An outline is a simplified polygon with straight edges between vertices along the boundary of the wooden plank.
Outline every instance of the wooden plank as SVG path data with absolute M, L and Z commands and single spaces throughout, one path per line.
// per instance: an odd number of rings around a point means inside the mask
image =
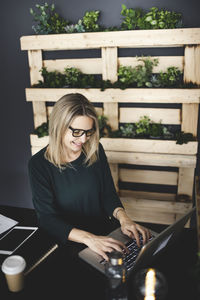
M 47 121 L 47 116 L 46 107 L 44 102 L 34 102 L 32 103 L 33 109 L 34 123 L 34 127 L 36 128 L 42 124 L 42 123 L 46 123 Z
M 105 116 L 108 118 L 107 124 L 113 129 L 111 130 L 117 130 L 118 128 L 118 103 L 104 103 L 103 114 Z
M 128 164 L 142 165 L 151 166 L 159 166 L 178 167 L 195 168 L 196 166 L 196 162 L 197 160 L 196 155 L 192 155 L 170 154 L 164 154 L 152 153 L 136 152 L 132 152 L 112 151 L 106 150 L 106 154 L 109 162 L 111 163 Z
M 102 115 L 103 113 L 103 108 L 101 107 L 95 107 L 95 109 L 98 115 Z M 47 106 L 47 112 L 48 120 L 52 111 L 53 107 L 53 106 Z
M 86 74 L 102 74 L 102 59 L 100 58 L 82 58 L 80 59 L 65 59 L 43 60 L 43 67 L 46 67 L 48 71 L 57 71 L 63 73 L 65 68 L 68 67 L 73 67 L 78 69 L 82 72 Z M 168 67 L 173 66 L 178 68 L 183 71 L 184 56 L 151 56 L 151 59 L 158 59 L 159 63 L 158 66 L 153 67 L 153 73 L 158 73 L 161 71 L 165 72 L 166 71 Z M 129 66 L 133 67 L 137 66 L 140 62 L 137 60 L 141 58 L 142 57 L 118 57 L 118 65 Z
M 184 59 L 185 57 L 184 68 L 184 82 L 188 83 L 191 82 L 199 85 L 200 83 L 200 45 L 196 45 L 198 46 L 186 46 L 185 48 Z
M 117 50 L 116 46 L 111 48 L 102 48 L 101 52 L 102 54 L 102 79 L 105 80 L 109 80 L 113 82 L 117 81 L 118 77 L 117 76 L 117 67 L 118 69 L 117 62 Z M 114 130 L 118 129 L 118 103 L 104 103 L 104 114 L 108 119 L 108 123 L 111 127 Z
M 141 200 L 127 199 L 121 198 L 121 200 L 127 213 L 129 217 L 135 221 L 142 222 L 146 222 L 162 224 L 172 224 L 177 218 L 177 212 L 179 216 L 179 217 L 183 215 L 185 213 L 189 211 L 189 210 L 192 206 L 188 204 L 183 203 L 171 202 L 173 203 L 162 201 L 159 204 L 159 201 L 143 200 L 139 199 Z M 190 226 L 187 223 L 185 227 L 186 227 Z
M 82 72 L 86 74 L 102 74 L 102 59 L 100 58 L 84 58 L 82 59 L 62 59 L 48 60 L 44 60 L 43 62 L 43 66 L 47 68 L 48 71 L 57 71 L 63 73 L 65 68 L 69 68 L 73 67 L 78 69 Z
M 26 101 L 48 101 L 55 102 L 64 95 L 70 93 L 80 93 L 87 97 L 91 102 L 100 102 L 105 103 L 110 102 L 127 103 L 200 103 L 200 89 L 163 89 L 139 88 L 122 90 L 120 89 L 107 89 L 103 91 L 94 88 L 92 89 L 58 88 L 26 88 Z
M 31 134 L 30 137 L 30 141 L 32 146 L 35 147 L 45 147 L 49 142 L 49 136 L 42 137 L 40 138 L 36 135 L 35 134 Z
M 31 147 L 31 154 L 33 155 L 40 151 L 43 147 Z
M 142 209 L 151 210 L 158 213 L 162 212 L 178 214 L 184 214 L 188 212 L 192 207 L 192 203 L 185 203 L 177 202 L 171 201 L 173 202 L 167 201 L 152 200 L 146 199 L 137 199 L 125 197 L 120 197 L 120 198 L 126 206 L 129 206 L 133 208 L 134 209 Z
M 120 197 L 128 198 L 143 199 L 155 200 L 166 201 L 174 201 L 172 202 L 176 201 L 176 194 L 168 193 L 151 192 L 139 191 L 129 190 L 125 190 L 121 189 L 119 192 Z
M 200 252 L 200 181 L 199 176 L 196 176 L 195 179 L 195 197 L 196 213 L 197 230 L 198 249 Z
M 140 117 L 147 116 L 155 123 L 170 124 L 178 125 L 181 124 L 180 115 L 180 109 L 158 108 L 141 108 L 133 107 L 135 108 L 127 107 L 121 107 L 119 110 L 119 122 L 124 123 L 135 123 L 139 121 Z
M 30 81 L 31 85 L 32 85 L 36 84 L 39 80 L 43 80 L 42 76 L 40 71 L 42 67 L 42 54 L 41 50 L 29 50 L 28 53 L 28 57 L 30 73 Z M 44 102 L 33 102 L 32 107 L 33 105 L 33 110 L 34 126 L 35 128 L 42 124 L 42 123 L 47 121 L 46 109 L 45 104 Z
M 119 190 L 118 182 L 119 178 L 118 169 L 118 165 L 116 164 L 109 164 L 112 176 L 117 193 Z
M 21 50 L 35 50 L 39 49 L 46 50 L 57 50 L 90 49 L 95 49 L 103 47 L 139 48 L 140 47 L 181 47 L 184 45 L 189 45 L 200 44 L 200 28 L 183 28 L 179 29 L 167 29 L 145 30 L 140 30 L 108 32 L 94 32 L 86 33 L 64 34 L 38 35 L 26 36 L 20 37 Z
M 136 183 L 153 184 L 172 185 L 177 185 L 178 181 L 178 174 L 175 172 L 166 171 L 146 170 L 129 169 L 119 168 L 119 180 L 123 182 L 132 182 Z
M 109 163 L 114 163 L 112 164 L 118 163 L 125 164 L 148 165 L 161 166 L 180 167 L 191 168 L 195 168 L 196 164 L 196 156 L 176 154 L 171 155 L 169 154 L 158 154 L 134 152 L 107 151 L 106 152 L 106 153 Z M 31 134 L 30 137 L 31 141 L 31 145 L 35 147 L 43 147 L 47 145 L 48 143 L 49 137 L 47 136 L 40 138 L 38 138 L 36 134 Z
M 197 154 L 198 142 L 192 141 L 182 145 L 176 144 L 176 141 L 166 140 L 135 139 L 117 138 L 101 138 L 101 142 L 103 146 L 106 151 L 113 151 L 136 152 L 153 153 L 170 154 L 185 154 L 192 155 Z
M 193 103 L 195 104 L 182 104 L 182 119 L 181 130 L 188 133 L 192 133 L 195 137 L 197 136 L 198 128 L 198 124 L 199 108 L 199 104 Z
M 118 77 L 117 78 L 118 63 L 118 59 L 117 54 L 118 56 L 117 47 L 112 47 L 106 48 L 102 47 L 101 53 L 102 57 L 102 79 L 105 80 L 109 80 L 112 82 L 113 82 L 117 81 Z
M 29 50 L 28 53 L 29 68 L 30 74 L 30 81 L 31 85 L 37 84 L 36 83 L 40 80 L 44 81 L 40 71 L 42 68 L 42 51 L 40 50 Z
M 175 214 L 165 213 L 164 212 L 160 213 L 159 214 L 152 211 L 143 210 L 135 209 L 134 210 L 132 209 L 128 206 L 124 205 L 127 214 L 133 221 L 138 222 L 143 222 L 157 224 L 161 224 L 166 225 L 171 224 L 175 222 Z
M 193 191 L 194 178 L 195 170 L 194 168 L 185 168 L 181 167 L 180 169 L 179 167 L 178 185 L 177 195 L 186 195 L 190 197 L 190 199 L 192 199 Z

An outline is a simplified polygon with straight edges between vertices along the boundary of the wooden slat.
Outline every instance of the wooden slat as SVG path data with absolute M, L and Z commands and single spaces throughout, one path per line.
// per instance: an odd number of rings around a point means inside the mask
M 34 123 L 34 127 L 36 128 L 42 124 L 42 123 L 46 123 L 47 121 L 47 116 L 46 107 L 44 102 L 34 102 L 32 103 L 33 109 Z
M 175 166 L 174 165 L 176 161 L 178 166 L 183 161 L 184 165 L 192 166 L 196 161 L 196 157 L 185 157 L 185 155 L 192 155 L 196 154 L 197 150 L 197 142 L 189 142 L 188 144 L 178 145 L 173 141 L 166 140 L 162 141 L 131 139 L 121 139 L 107 138 L 101 138 L 100 142 L 101 142 L 108 156 L 109 156 L 109 151 L 112 151 L 111 156 L 115 154 L 119 157 L 119 163 L 124 163 L 128 157 L 132 155 L 131 152 L 135 152 L 132 157 L 129 161 L 130 163 L 134 161 L 140 163 L 140 155 L 138 158 L 137 155 L 141 153 L 145 158 L 145 152 L 142 153 L 142 151 L 146 151 L 146 158 L 143 160 L 152 159 L 155 161 L 155 165 L 163 161 L 165 166 L 165 161 L 169 163 L 171 162 L 171 166 Z M 36 135 L 31 135 L 31 143 L 36 146 L 45 145 L 48 143 L 48 136 L 39 139 Z M 177 156 L 173 156 L 168 153 L 178 154 Z M 162 155 L 157 155 L 152 153 L 159 153 L 159 151 Z M 156 156 L 159 158 L 156 161 Z M 160 151 L 164 149 L 164 152 Z M 186 154 L 183 156 L 180 154 Z M 127 155 L 124 153 L 127 152 Z M 108 158 L 111 159 L 111 157 Z
M 148 192 L 143 191 L 125 190 L 121 189 L 118 196 L 126 198 L 142 199 L 157 200 L 164 201 L 168 201 L 172 202 L 176 201 L 176 194 L 168 193 Z
M 57 71 L 63 73 L 65 68 L 68 67 L 73 67 L 78 69 L 82 72 L 86 74 L 102 74 L 102 59 L 100 58 L 82 58 L 80 59 L 61 59 L 47 60 L 43 60 L 43 67 L 46 67 L 49 72 L 52 71 Z M 183 65 L 184 57 L 182 56 L 151 56 L 151 59 L 158 59 L 159 63 L 158 66 L 153 67 L 153 73 L 158 73 L 161 71 L 165 72 L 166 71 L 168 67 L 173 66 L 178 68 L 183 71 Z M 141 63 L 137 60 L 141 58 L 139 57 L 118 57 L 118 65 L 135 67 L 136 66 Z
M 195 169 L 193 168 L 185 168 L 181 167 L 180 169 L 179 167 L 178 185 L 178 189 L 177 194 L 180 195 L 186 195 L 190 196 L 190 200 L 192 197 L 193 193 L 193 189 L 194 179 Z
M 111 48 L 102 48 L 101 52 L 102 54 L 102 79 L 105 80 L 109 80 L 113 82 L 117 81 L 117 67 L 118 69 L 117 62 L 117 50 L 116 46 Z M 106 115 L 108 119 L 108 123 L 111 127 L 114 130 L 118 129 L 118 103 L 104 103 L 104 115 Z
M 118 180 L 119 176 L 118 171 L 118 165 L 116 164 L 111 164 L 109 165 L 110 167 L 111 172 L 115 187 L 117 192 L 119 192 Z
M 103 47 L 119 47 L 123 48 L 140 47 L 177 47 L 185 45 L 189 45 L 200 44 L 200 28 L 182 28 L 180 29 L 167 29 L 145 30 L 122 31 L 110 32 L 96 32 L 86 33 L 64 34 L 38 35 L 27 36 L 23 36 L 20 38 L 21 48 L 23 50 L 35 50 L 39 49 L 46 50 L 63 50 L 70 49 L 68 50 L 79 49 L 95 49 Z
M 139 121 L 140 117 L 147 116 L 154 122 L 157 123 L 161 122 L 163 124 L 172 124 L 177 125 L 181 124 L 180 115 L 180 109 L 174 109 L 164 108 L 166 109 L 158 108 L 138 108 L 124 107 L 119 109 L 120 113 L 119 122 L 124 123 L 135 123 Z
M 173 214 L 161 212 L 159 214 L 155 212 L 143 209 L 131 209 L 130 206 L 128 206 L 124 205 L 127 214 L 133 221 L 138 222 L 143 222 L 157 224 L 161 224 L 166 225 L 174 223 L 176 219 L 175 214 Z
M 198 84 L 200 84 L 200 45 L 196 45 L 198 46 L 186 46 L 185 49 L 184 58 L 185 56 L 184 69 L 184 82 L 190 82 Z
M 184 214 L 188 212 L 191 208 L 192 207 L 192 203 L 187 203 L 164 201 L 155 200 L 143 199 L 136 199 L 132 198 L 120 197 L 120 199 L 127 205 L 125 206 L 130 206 L 134 209 L 142 209 L 153 210 L 153 211 L 158 213 L 160 212 L 173 213 Z
M 41 50 L 30 50 L 28 51 L 28 55 L 30 74 L 30 81 L 31 85 L 32 85 L 36 84 L 39 80 L 43 80 L 42 76 L 40 71 L 42 67 L 42 54 Z M 33 102 L 33 108 L 34 126 L 35 128 L 42 124 L 42 123 L 47 121 L 46 109 L 45 104 L 44 102 Z
M 30 74 L 30 81 L 31 85 L 32 85 L 36 84 L 39 80 L 43 80 L 43 78 L 40 71 L 42 68 L 42 51 L 40 50 L 29 50 L 28 53 L 29 68 Z
M 48 60 L 44 60 L 43 62 L 43 66 L 46 67 L 48 71 L 57 71 L 63 73 L 65 68 L 68 68 L 73 67 L 78 69 L 82 72 L 86 74 L 102 74 L 102 62 L 101 58 L 84 58 L 82 59 L 62 59 Z
M 112 47 L 106 48 L 102 47 L 101 54 L 102 52 L 102 79 L 105 80 L 109 80 L 112 82 L 118 81 L 117 80 L 117 71 L 118 67 L 117 62 L 118 64 L 117 58 L 118 60 L 117 53 L 117 49 L 116 47 Z
M 195 197 L 196 213 L 197 230 L 198 249 L 200 252 L 200 181 L 199 176 L 196 176 L 195 179 Z
M 148 165 L 159 166 L 180 167 L 191 168 L 195 168 L 196 164 L 196 156 L 176 154 L 170 155 L 172 154 L 159 154 L 136 152 L 130 152 L 110 151 L 106 151 L 106 153 L 109 163 L 114 163 L 112 164 L 118 163 L 125 164 Z M 46 136 L 42 138 L 38 138 L 37 135 L 31 134 L 30 137 L 31 141 L 31 145 L 34 147 L 43 147 L 47 145 L 48 143 L 49 138 L 50 137 Z M 101 141 L 102 143 L 102 138 Z
M 196 46 L 186 46 L 185 48 L 184 59 L 185 59 L 184 64 L 184 82 L 189 83 L 187 82 L 191 82 L 195 84 L 200 84 L 200 45 Z M 198 112 L 199 106 L 196 104 L 190 105 L 192 104 L 184 104 L 182 110 L 182 125 L 181 129 L 186 132 L 190 132 L 191 133 L 195 136 L 197 136 L 198 116 Z
M 122 89 L 106 89 L 104 92 L 99 89 L 86 89 L 64 88 L 25 88 L 26 96 L 26 101 L 48 101 L 55 102 L 65 94 L 74 93 L 80 93 L 87 97 L 91 102 L 100 102 L 105 103 L 109 102 L 132 103 L 200 103 L 200 89 L 153 89 L 147 88 L 145 89 L 141 88 L 121 90 Z
M 35 147 L 45 147 L 49 142 L 49 137 L 47 136 L 39 138 L 38 137 L 37 135 L 33 134 L 31 134 L 30 137 L 30 141 L 32 146 Z
M 101 107 L 95 107 L 95 109 L 98 115 L 102 115 L 103 113 L 103 108 Z M 53 106 L 47 106 L 47 112 L 48 120 L 52 111 L 53 107 Z
M 191 155 L 171 154 L 164 154 L 152 153 L 136 152 L 132 152 L 112 151 L 106 150 L 106 154 L 109 162 L 112 163 L 129 164 L 153 166 L 161 166 L 178 167 L 195 168 L 197 159 L 195 155 Z M 141 151 L 143 151 L 142 148 Z
M 198 124 L 199 108 L 199 104 L 193 103 L 195 104 L 182 104 L 182 119 L 181 130 L 188 133 L 192 133 L 195 136 L 197 136 L 198 128 Z
M 119 168 L 119 180 L 123 182 L 129 182 L 149 184 L 153 184 L 172 185 L 177 185 L 178 179 L 178 175 L 176 172 L 149 170 L 145 170 L 129 169 Z
M 135 152 L 155 153 L 168 154 L 184 154 L 193 155 L 197 153 L 198 142 L 189 142 L 186 144 L 181 145 L 177 144 L 176 143 L 175 141 L 167 140 L 150 140 L 140 139 L 112 138 L 102 138 L 101 141 L 106 151 L 114 151 Z
M 162 201 L 143 200 L 127 199 L 121 198 L 121 200 L 129 217 L 135 221 L 140 222 L 145 222 L 163 224 L 172 224 L 177 219 L 177 215 L 178 213 L 179 217 L 185 213 L 188 212 L 191 207 L 191 204 L 179 203 L 171 202 L 173 203 Z M 186 227 L 190 226 L 187 223 L 185 227 Z

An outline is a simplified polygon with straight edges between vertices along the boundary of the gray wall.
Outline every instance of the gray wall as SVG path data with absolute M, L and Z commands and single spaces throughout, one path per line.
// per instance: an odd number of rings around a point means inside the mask
M 1 130 L 0 139 L 1 144 L 0 149 L 1 153 L 0 158 L 0 204 L 5 205 L 21 207 L 32 208 L 31 192 L 28 178 L 27 167 L 27 163 L 31 156 L 29 135 L 33 130 L 33 125 L 32 104 L 25 101 L 25 87 L 30 86 L 27 51 L 20 51 L 20 36 L 35 34 L 32 29 L 33 21 L 32 17 L 29 12 L 30 7 L 35 9 L 35 3 L 44 4 L 45 1 L 21 0 L 7 0 L 1 2 L 1 45 L 0 49 L 1 53 L 1 109 L 0 126 Z M 119 26 L 121 22 L 120 12 L 122 2 L 129 8 L 133 8 L 140 7 L 147 10 L 154 6 L 176 11 L 182 13 L 185 26 L 190 27 L 200 27 L 200 19 L 199 15 L 200 7 L 200 0 L 159 0 L 150 0 L 146 1 L 142 0 L 133 1 L 107 0 L 86 0 L 82 1 L 78 0 L 55 0 L 47 3 L 55 3 L 57 12 L 67 19 L 75 22 L 84 15 L 85 11 L 94 10 L 101 10 L 100 23 L 105 26 Z

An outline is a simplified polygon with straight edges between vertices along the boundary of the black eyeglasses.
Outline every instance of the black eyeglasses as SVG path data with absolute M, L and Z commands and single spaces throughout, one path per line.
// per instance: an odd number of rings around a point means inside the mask
M 69 128 L 72 132 L 72 136 L 75 137 L 79 137 L 83 135 L 84 134 L 86 134 L 86 137 L 89 137 L 94 134 L 95 130 L 95 128 L 92 128 L 88 130 L 79 129 L 75 129 L 70 126 L 69 127 Z

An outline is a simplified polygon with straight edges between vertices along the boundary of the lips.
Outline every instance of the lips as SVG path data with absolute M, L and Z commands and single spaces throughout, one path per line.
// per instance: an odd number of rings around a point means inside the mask
M 77 147 L 82 147 L 82 143 L 77 143 L 73 142 L 73 144 Z

